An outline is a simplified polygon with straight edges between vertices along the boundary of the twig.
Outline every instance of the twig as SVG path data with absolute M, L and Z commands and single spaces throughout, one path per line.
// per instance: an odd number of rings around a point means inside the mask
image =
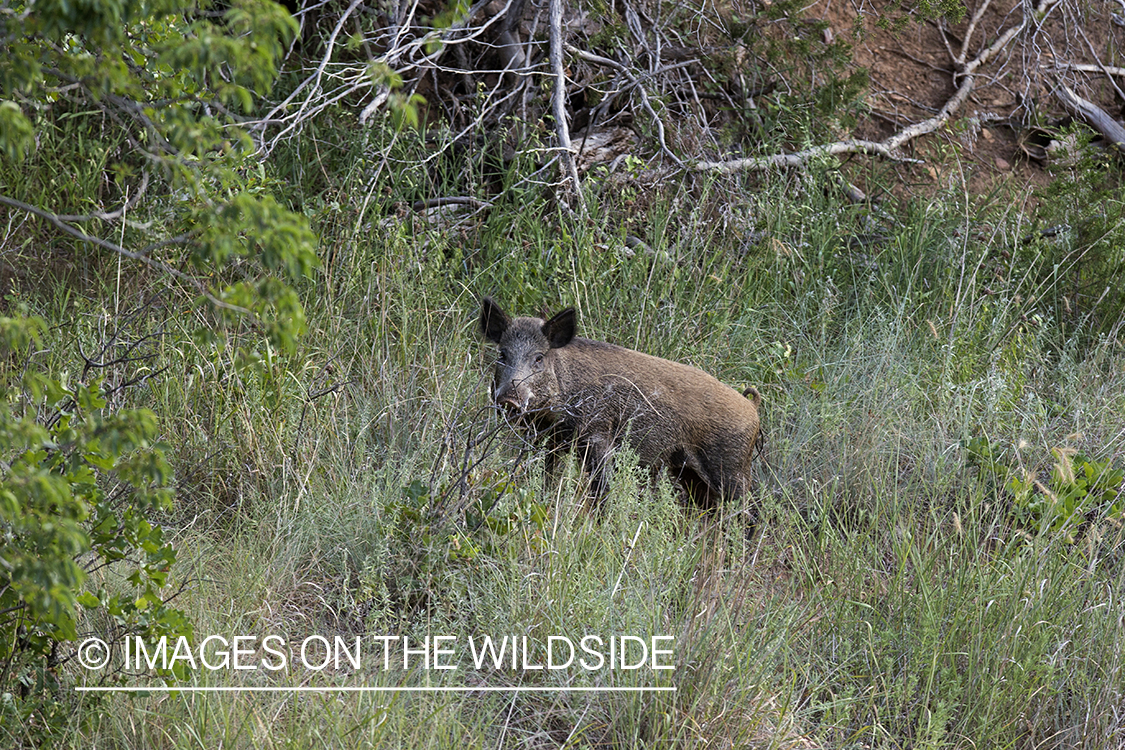
M 642 101 L 642 105 L 652 118 L 657 130 L 658 140 L 663 151 L 680 167 L 685 166 L 682 160 L 667 146 L 663 122 L 657 115 L 651 104 L 648 94 L 638 77 L 634 76 L 627 67 L 613 60 L 567 44 L 565 47 L 567 52 L 580 58 L 603 66 L 610 67 L 617 71 L 629 81 L 629 85 L 607 95 L 605 99 L 607 103 L 617 94 L 634 87 L 638 90 Z M 695 58 L 662 68 L 651 74 L 652 76 L 699 62 Z
M 611 593 L 611 601 L 619 589 L 620 585 L 642 529 L 644 528 L 645 522 L 642 520 L 638 526 L 633 538 L 628 547 L 627 552 L 618 577 Z
M 305 396 L 305 401 L 302 407 L 301 413 L 295 438 L 291 459 L 296 465 L 298 458 L 298 450 L 300 446 L 303 434 L 305 421 L 309 407 L 317 400 L 324 396 L 337 392 L 341 389 L 353 384 L 355 380 L 349 380 L 338 382 L 332 385 L 314 392 L 309 387 Z
M 1075 29 L 1084 42 L 1088 51 L 1095 60 L 1096 64 L 1100 66 L 1102 65 L 1097 51 L 1083 30 L 1080 24 L 1076 24 Z M 1125 98 L 1125 94 L 1114 79 L 1106 72 L 1103 65 L 1102 69 L 1105 74 L 1110 85 L 1112 86 L 1118 97 Z
M 311 84 L 314 93 L 320 89 L 320 82 L 330 61 L 337 38 L 348 18 L 362 2 L 362 0 L 353 0 L 338 20 L 326 44 L 327 49 L 320 63 L 314 72 L 298 85 L 285 99 L 266 114 L 263 120 L 267 122 L 272 121 L 278 113 L 283 112 L 302 90 Z M 309 95 L 302 103 L 295 120 L 299 122 L 313 95 Z M 290 129 L 294 126 L 290 125 Z
M 462 196 L 449 196 L 415 201 L 412 205 L 412 209 L 419 212 L 427 209 L 450 205 L 468 205 L 480 209 L 491 208 L 493 203 L 472 197 Z
M 110 212 L 93 212 L 83 215 L 57 215 L 61 221 L 74 222 L 82 222 L 96 219 L 104 221 L 114 221 L 124 215 L 136 205 L 146 192 L 149 180 L 149 174 L 146 170 L 142 175 L 141 183 L 134 194 L 129 197 L 120 209 Z
M 949 37 L 953 35 L 946 25 L 943 18 L 935 22 L 930 22 L 938 29 L 939 35 L 945 47 L 951 61 L 956 61 L 957 56 L 954 52 L 949 40 Z
M 418 27 L 411 23 L 418 8 L 417 0 L 403 13 L 401 22 L 396 22 L 376 43 L 388 51 L 371 61 L 385 65 L 404 78 L 413 73 L 425 74 L 438 68 L 438 62 L 448 49 L 478 39 L 495 24 L 503 28 L 513 4 L 519 6 L 523 0 L 508 0 L 501 10 L 478 26 L 469 28 L 470 21 L 488 4 L 488 0 L 477 0 L 461 18 L 445 29 L 431 31 L 407 41 L 404 36 Z M 372 81 L 365 68 L 337 64 L 338 72 L 328 72 L 337 33 L 334 31 L 316 72 L 300 84 L 298 90 L 316 81 L 296 113 L 275 119 L 274 115 L 283 111 L 284 107 L 293 101 L 296 91 L 267 114 L 266 118 L 256 123 L 260 127 L 288 123 L 286 127 L 266 143 L 263 134 L 263 152 L 268 153 L 283 138 L 299 131 L 303 124 L 332 104 L 358 91 L 375 88 L 375 98 L 362 109 L 359 118 L 363 124 L 389 99 L 390 87 Z M 321 90 L 320 82 L 325 76 L 344 81 L 340 94 L 328 100 Z M 523 74 L 529 70 L 525 67 L 507 67 L 495 72 Z M 359 0 L 355 0 L 346 13 L 351 13 Z M 481 70 L 461 70 L 466 73 L 485 73 Z M 434 44 L 437 50 L 425 52 Z M 337 30 L 341 27 L 342 19 L 337 25 Z
M 496 42 L 498 52 L 504 63 L 504 70 L 513 70 L 524 67 L 526 60 L 518 36 L 519 23 L 523 15 L 525 0 L 514 0 L 503 13 L 503 21 Z

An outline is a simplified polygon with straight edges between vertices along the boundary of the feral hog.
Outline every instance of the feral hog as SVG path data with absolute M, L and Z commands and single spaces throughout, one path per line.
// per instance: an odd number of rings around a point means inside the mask
M 615 447 L 626 441 L 638 455 L 640 464 L 656 471 L 665 466 L 698 504 L 711 508 L 719 497 L 738 501 L 750 488 L 751 458 L 760 441 L 759 408 L 762 396 L 752 387 L 741 394 L 699 369 L 603 342 L 576 336 L 576 310 L 569 307 L 548 320 L 532 317 L 509 318 L 493 299 L 483 298 L 479 321 L 481 335 L 499 346 L 492 395 L 496 404 L 506 408 L 547 438 L 550 463 L 557 452 L 573 443 L 592 478 L 592 494 L 600 501 L 608 490 Z

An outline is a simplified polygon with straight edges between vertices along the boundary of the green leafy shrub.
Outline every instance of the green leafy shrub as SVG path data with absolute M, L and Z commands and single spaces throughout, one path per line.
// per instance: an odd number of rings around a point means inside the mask
M 1061 532 L 1072 542 L 1081 536 L 1083 529 L 1095 521 L 1107 521 L 1118 524 L 1124 519 L 1125 499 L 1121 497 L 1125 470 L 1115 467 L 1108 461 L 1096 461 L 1082 454 L 1068 449 L 1056 448 L 1053 452 L 1057 459 L 1051 471 L 1049 484 L 1045 485 L 1028 472 L 1013 474 L 1007 484 L 1017 508 L 1025 514 L 1033 527 L 1041 531 Z
M 1071 543 L 1078 541 L 1092 524 L 1110 523 L 1119 527 L 1125 519 L 1125 468 L 1115 466 L 1111 460 L 1098 461 L 1070 448 L 1055 448 L 1052 452 L 1056 459 L 1047 478 L 1040 479 L 1034 472 L 1021 466 L 1004 448 L 979 436 L 967 442 L 965 448 L 971 464 L 976 465 L 995 491 L 1005 492 L 1013 504 L 1013 517 L 1019 528 L 1030 534 L 1062 534 Z
M 255 99 L 271 89 L 285 45 L 296 31 L 296 23 L 283 7 L 269 0 L 234 0 L 213 13 L 208 4 L 184 0 L 147 4 L 111 0 L 103 3 L 35 3 L 5 18 L 4 34 L 9 43 L 0 61 L 0 204 L 14 215 L 28 214 L 36 219 L 18 223 L 7 240 L 17 249 L 13 261 L 30 271 L 21 275 L 20 292 L 31 292 L 60 274 L 59 265 L 99 269 L 101 261 L 123 261 L 127 279 L 138 278 L 150 286 L 153 272 L 198 301 L 209 314 L 202 324 L 213 335 L 235 319 L 256 326 L 276 349 L 290 350 L 304 326 L 303 309 L 284 281 L 308 277 L 316 265 L 315 238 L 305 217 L 276 201 L 245 117 L 253 112 Z
M 1074 144 L 1067 154 L 1058 156 L 1053 180 L 1038 192 L 1042 202 L 1032 232 L 1025 235 L 1017 250 L 1015 267 L 1034 284 L 1033 291 L 1045 313 L 1079 331 L 1106 333 L 1119 329 L 1125 310 L 1125 205 L 1121 197 L 1121 169 L 1091 145 L 1089 132 L 1068 129 L 1054 133 L 1061 142 Z
M 60 668 L 73 659 L 81 624 L 91 619 L 104 623 L 107 632 L 93 633 L 110 645 L 129 633 L 150 637 L 191 633 L 187 619 L 167 603 L 169 576 L 176 554 L 152 515 L 170 507 L 172 473 L 158 438 L 154 413 L 141 409 L 108 410 L 97 382 L 69 384 L 66 378 L 23 367 L 9 369 L 0 384 L 0 592 L 0 710 L 12 737 L 52 733 L 65 718 L 63 685 L 71 681 Z M 9 363 L 28 363 L 29 347 L 38 340 L 44 323 L 36 318 L 0 318 L 0 356 Z M 124 580 L 109 579 L 111 570 Z
M 541 548 L 548 519 L 546 506 L 534 499 L 534 492 L 488 470 L 467 474 L 461 482 L 434 489 L 421 480 L 415 480 L 401 489 L 401 499 L 387 504 L 379 525 L 388 549 L 387 558 L 380 561 L 378 580 L 368 576 L 367 593 L 381 592 L 398 617 L 408 620 L 434 605 L 438 592 L 446 589 L 460 566 L 477 566 L 485 559 L 499 555 L 508 546 L 502 541 L 513 534 L 527 533 L 532 547 Z

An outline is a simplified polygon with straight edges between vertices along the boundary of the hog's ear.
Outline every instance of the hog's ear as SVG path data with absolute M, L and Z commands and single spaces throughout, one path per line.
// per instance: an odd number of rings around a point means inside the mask
M 481 333 L 486 339 L 495 343 L 499 343 L 504 333 L 510 325 L 510 320 L 501 308 L 491 298 L 483 297 L 481 303 L 481 308 L 479 320 L 479 325 Z
M 574 337 L 576 333 L 576 309 L 572 307 L 560 312 L 544 323 L 542 330 L 543 335 L 547 338 L 551 348 L 560 348 L 567 345 Z

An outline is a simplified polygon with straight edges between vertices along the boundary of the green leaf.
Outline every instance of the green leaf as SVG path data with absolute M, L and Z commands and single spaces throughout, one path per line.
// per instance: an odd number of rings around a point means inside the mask
M 0 101 L 0 152 L 17 164 L 21 162 L 35 147 L 34 129 L 17 104 L 10 101 Z

